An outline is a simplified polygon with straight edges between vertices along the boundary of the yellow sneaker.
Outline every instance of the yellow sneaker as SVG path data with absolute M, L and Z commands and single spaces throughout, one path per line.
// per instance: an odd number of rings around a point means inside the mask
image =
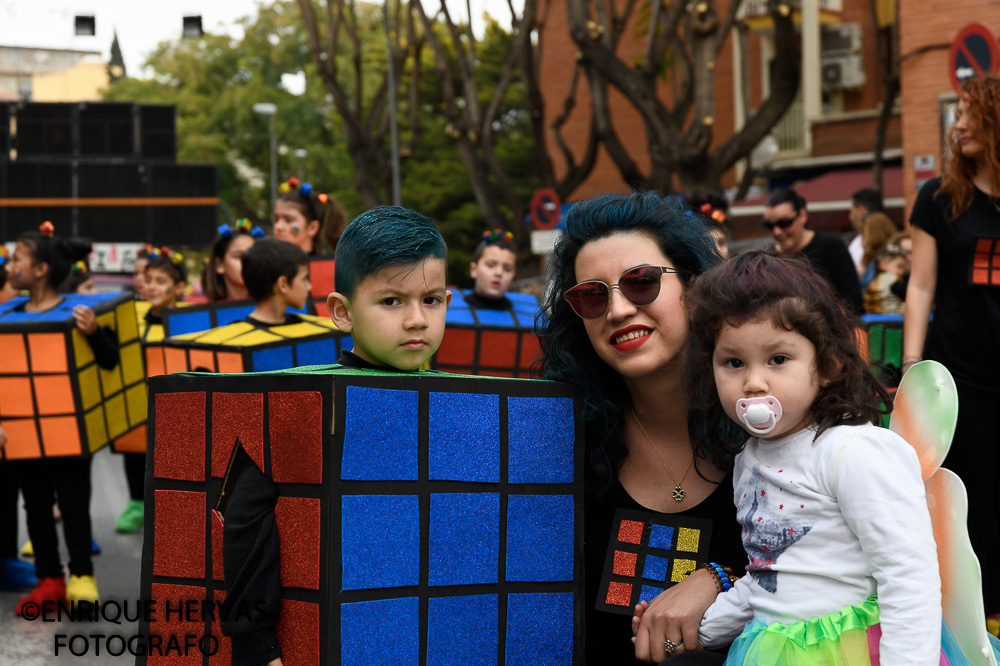
M 71 575 L 66 590 L 66 600 L 74 602 L 88 601 L 95 604 L 99 603 L 100 600 L 95 576 L 79 576 Z
M 1000 614 L 996 614 L 987 616 L 986 623 L 988 632 L 994 636 L 1000 638 Z
M 21 556 L 26 557 L 33 557 L 34 553 L 33 546 L 30 538 L 23 546 L 20 552 Z

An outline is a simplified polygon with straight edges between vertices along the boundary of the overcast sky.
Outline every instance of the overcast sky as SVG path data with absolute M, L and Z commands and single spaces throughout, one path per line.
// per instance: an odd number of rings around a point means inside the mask
M 205 31 L 239 36 L 240 32 L 235 24 L 238 19 L 255 13 L 259 0 L 210 0 L 206 3 L 189 0 L 0 0 L 0 46 L 28 46 L 99 51 L 106 60 L 109 56 L 113 35 L 116 29 L 129 75 L 137 76 L 142 63 L 159 42 L 180 37 L 183 17 L 187 15 L 201 15 Z M 506 0 L 471 0 L 474 26 L 484 10 L 508 25 L 509 17 Z M 96 37 L 79 37 L 74 35 L 74 19 L 75 15 L 94 15 L 96 24 Z M 465 0 L 447 0 L 454 17 L 465 16 Z M 436 6 L 436 0 L 424 0 L 426 11 L 432 11 Z M 515 0 L 515 7 L 521 8 L 524 0 Z

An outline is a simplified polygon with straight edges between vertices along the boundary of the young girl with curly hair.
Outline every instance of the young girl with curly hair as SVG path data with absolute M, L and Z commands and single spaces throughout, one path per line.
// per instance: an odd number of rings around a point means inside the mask
M 707 648 L 734 641 L 725 664 L 780 666 L 898 664 L 933 666 L 968 662 L 942 660 L 941 588 L 935 543 L 916 451 L 894 432 L 873 425 L 891 401 L 857 349 L 854 324 L 825 281 L 802 260 L 757 252 L 744 254 L 703 274 L 687 298 L 696 352 L 692 357 L 695 401 L 708 407 L 709 425 L 729 418 L 751 435 L 735 458 L 734 497 L 748 561 L 747 575 L 733 583 L 706 612 L 698 635 Z M 708 451 L 721 447 L 715 437 L 698 438 Z

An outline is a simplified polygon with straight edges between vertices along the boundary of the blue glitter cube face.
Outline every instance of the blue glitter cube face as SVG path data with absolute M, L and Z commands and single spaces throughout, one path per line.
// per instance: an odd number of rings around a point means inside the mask
M 342 499 L 342 590 L 402 587 L 419 584 L 420 544 L 419 501 L 416 495 L 372 495 L 352 496 L 344 495 Z
M 279 370 L 294 367 L 294 364 L 291 344 L 270 348 L 252 352 L 253 371 L 257 372 Z
M 341 605 L 341 663 L 345 666 L 379 664 L 419 664 L 420 639 L 419 634 L 419 599 L 414 597 L 350 603 Z M 391 636 L 393 640 L 374 640 L 373 637 L 384 637 Z
M 674 527 L 652 524 L 650 530 L 649 547 L 666 550 L 670 550 L 671 548 L 674 536 Z
M 212 328 L 210 313 L 206 311 L 187 313 L 182 312 L 170 314 L 170 331 L 171 335 L 178 335 L 207 330 Z
M 499 396 L 495 395 L 444 393 L 431 392 L 429 398 L 429 479 L 434 480 L 448 480 L 497 483 L 500 479 Z
M 491 666 L 497 664 L 499 638 L 498 627 L 498 595 L 475 595 L 454 597 L 432 598 L 428 602 L 427 655 L 427 666 Z
M 573 579 L 574 547 L 574 505 L 572 496 L 510 495 L 508 501 L 506 577 L 508 581 L 569 581 Z
M 478 309 L 475 314 L 481 325 L 504 327 L 513 327 L 515 322 L 511 312 L 505 311 L 482 309 Z
M 561 593 L 528 593 L 508 595 L 505 663 L 509 666 L 558 666 L 573 664 L 573 593 Z
M 250 305 L 238 307 L 232 307 L 218 308 L 216 312 L 216 322 L 219 327 L 227 325 L 234 322 L 239 321 L 250 315 L 254 308 L 252 302 Z
M 452 303 L 448 308 L 447 321 L 449 325 L 460 324 L 468 324 L 473 325 L 476 323 L 474 315 L 467 305 L 463 304 L 457 308 L 454 299 Z
M 416 480 L 418 475 L 417 449 L 418 445 L 418 392 L 348 386 L 346 392 L 346 409 L 341 478 L 353 480 Z
M 573 401 L 568 398 L 546 398 L 510 397 L 508 403 L 509 483 L 572 483 L 574 479 L 574 422 Z
M 642 577 L 649 580 L 664 581 L 667 574 L 669 559 L 660 557 L 653 555 L 647 555 L 644 563 Z
M 642 585 L 640 594 L 639 601 L 651 602 L 654 598 L 664 591 L 664 588 L 646 585 Z
M 428 585 L 433 586 L 496 583 L 498 579 L 498 551 L 500 496 L 495 493 L 442 493 L 431 494 L 430 505 L 429 561 Z
M 318 365 L 332 364 L 336 362 L 338 354 L 336 344 L 334 339 L 322 339 L 296 344 L 296 354 L 297 366 Z

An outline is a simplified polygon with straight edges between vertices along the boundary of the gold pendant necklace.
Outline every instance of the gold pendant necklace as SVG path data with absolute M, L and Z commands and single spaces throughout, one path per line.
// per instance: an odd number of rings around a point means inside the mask
M 634 411 L 634 407 L 629 407 L 634 420 L 639 427 L 647 442 L 652 449 L 666 471 L 675 484 L 675 487 L 672 492 L 672 497 L 675 501 L 679 502 L 683 500 L 686 494 L 681 485 L 693 462 L 693 453 L 690 461 L 679 481 L 676 479 L 658 451 L 652 443 L 649 437 Z

